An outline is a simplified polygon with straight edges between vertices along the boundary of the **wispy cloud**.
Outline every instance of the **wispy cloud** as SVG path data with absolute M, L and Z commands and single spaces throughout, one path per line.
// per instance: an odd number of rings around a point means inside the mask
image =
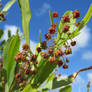
M 92 85 L 92 73 L 88 73 L 88 79 L 91 83 Z
M 77 44 L 76 45 L 75 47 L 71 47 L 73 51 L 73 53 L 74 53 L 82 48 L 86 47 L 87 46 L 91 36 L 90 35 L 90 28 L 87 26 L 86 26 L 79 32 L 81 32 L 78 36 L 73 39 L 74 40 L 75 40 Z M 69 40 L 69 42 L 70 42 L 70 41 Z
M 36 11 L 36 16 L 40 16 L 46 13 L 51 7 L 51 5 L 47 3 L 43 3 L 42 7 L 37 10 Z
M 88 60 L 92 60 L 92 51 L 89 51 L 85 52 L 82 56 L 82 58 Z
M 2 40 L 7 40 L 8 38 L 8 30 L 12 31 L 11 32 L 11 35 L 16 35 L 17 29 L 18 27 L 14 25 L 5 25 L 4 30 L 4 34 L 2 38 Z M 19 35 L 22 35 L 22 33 L 23 32 L 19 31 Z M 20 29 L 19 28 L 19 30 L 20 30 Z

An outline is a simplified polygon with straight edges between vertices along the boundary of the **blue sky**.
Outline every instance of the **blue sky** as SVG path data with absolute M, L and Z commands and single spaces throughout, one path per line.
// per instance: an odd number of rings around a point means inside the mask
M 42 32 L 41 34 L 44 41 L 44 34 L 48 32 L 48 28 L 50 27 L 49 12 L 49 10 L 54 11 L 58 11 L 60 16 L 61 16 L 68 10 L 73 10 L 77 9 L 81 12 L 81 16 L 80 21 L 83 18 L 87 11 L 89 7 L 92 2 L 92 0 L 30 0 L 31 10 L 32 16 L 30 24 L 30 33 L 31 45 L 33 48 L 35 43 L 36 44 L 39 40 L 38 33 L 39 35 L 39 30 L 43 31 Z M 92 31 L 92 17 L 91 19 L 84 29 L 82 31 L 81 35 L 77 38 L 76 38 L 78 42 L 77 46 L 73 48 L 74 51 L 72 56 L 69 57 L 70 61 L 69 65 L 69 69 L 68 70 L 64 70 L 61 68 L 60 67 L 59 72 L 63 75 L 69 75 L 77 71 L 78 69 L 87 67 L 92 65 L 92 37 L 91 39 Z M 20 11 L 19 9 L 17 1 L 7 13 L 7 17 L 6 15 L 7 21 L 5 22 L 0 23 L 0 28 L 7 30 L 7 28 L 9 28 L 13 26 L 13 28 L 19 27 L 22 32 L 21 17 Z M 80 92 L 87 92 L 86 90 L 86 86 L 88 82 L 88 75 L 90 79 L 90 77 L 92 77 L 92 70 L 91 70 L 79 74 L 78 78 L 76 80 L 77 82 L 73 84 L 73 91 L 71 92 L 79 92 L 79 86 L 81 86 Z M 3 6 L 10 0 L 3 0 L 1 1 L 3 5 Z M 90 92 L 92 91 L 92 87 L 91 86 Z M 85 84 L 82 86 L 80 85 Z M 78 81 L 79 79 L 80 81 L 80 82 Z M 92 82 L 92 78 L 91 79 Z

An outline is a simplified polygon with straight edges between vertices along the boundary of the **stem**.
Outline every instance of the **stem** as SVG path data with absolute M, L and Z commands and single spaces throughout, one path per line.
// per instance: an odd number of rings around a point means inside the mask
M 89 92 L 90 87 L 91 83 L 90 80 L 87 85 L 87 92 Z

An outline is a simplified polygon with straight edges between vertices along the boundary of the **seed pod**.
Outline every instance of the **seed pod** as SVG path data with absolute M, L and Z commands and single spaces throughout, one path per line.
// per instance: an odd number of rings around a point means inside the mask
M 69 30 L 69 26 L 65 25 L 62 30 L 64 33 L 68 32 Z
M 67 69 L 68 67 L 67 63 L 66 65 L 65 63 L 63 66 L 64 69 Z
M 57 18 L 58 16 L 58 12 L 54 11 L 52 14 L 53 18 Z
M 63 16 L 63 23 L 70 22 L 70 20 L 69 16 Z
M 25 43 L 22 47 L 23 50 L 28 51 L 29 50 L 29 46 L 26 44 Z
M 52 27 L 48 29 L 48 31 L 52 36 L 55 32 L 55 28 Z
M 75 18 L 79 18 L 80 17 L 80 13 L 79 10 L 75 10 L 73 13 L 73 17 Z
M 54 56 L 50 58 L 49 61 L 51 63 L 57 63 L 57 60 Z
M 50 34 L 45 34 L 45 38 L 48 40 L 52 39 L 51 38 Z
M 73 46 L 75 46 L 76 45 L 76 41 L 72 41 L 71 44 Z

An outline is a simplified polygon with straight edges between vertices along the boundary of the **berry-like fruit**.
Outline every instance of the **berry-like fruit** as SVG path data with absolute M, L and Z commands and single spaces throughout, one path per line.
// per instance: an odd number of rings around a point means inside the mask
M 70 20 L 69 16 L 63 16 L 63 23 L 70 22 Z
M 76 41 L 72 41 L 71 44 L 73 46 L 75 46 L 76 45 Z
M 50 34 L 45 34 L 45 38 L 48 40 L 52 39 L 51 38 Z
M 57 60 L 54 56 L 50 58 L 49 61 L 51 63 L 57 63 Z
M 17 79 L 21 78 L 22 77 L 20 73 L 17 73 L 15 77 Z
M 79 18 L 80 17 L 80 13 L 79 10 L 75 10 L 73 13 L 73 17 L 75 18 Z
M 68 32 L 69 30 L 69 26 L 65 25 L 62 30 L 64 33 Z
M 26 44 L 25 43 L 22 47 L 23 50 L 28 51 L 29 50 L 29 46 Z
M 52 14 L 53 18 L 57 18 L 58 16 L 58 12 L 54 11 Z
M 61 74 L 59 72 L 58 77 L 61 77 Z
M 51 35 L 55 33 L 55 28 L 51 27 L 48 29 L 48 31 Z
M 17 56 L 15 56 L 14 59 L 15 61 L 20 62 L 21 60 L 21 56 L 19 55 Z
M 67 69 L 68 67 L 67 63 L 66 65 L 65 63 L 63 66 L 64 69 Z

